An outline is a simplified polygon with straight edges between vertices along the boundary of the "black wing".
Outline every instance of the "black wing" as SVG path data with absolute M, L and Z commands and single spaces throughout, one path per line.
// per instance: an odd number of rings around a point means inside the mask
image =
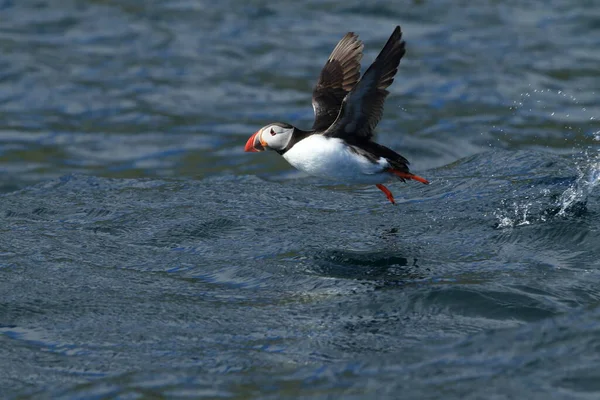
M 313 91 L 313 97 L 312 102 L 315 115 L 315 119 L 312 130 L 325 130 L 330 127 L 337 117 L 339 113 L 343 100 L 351 89 L 355 86 L 360 77 L 360 61 L 362 57 L 363 44 L 353 32 L 348 32 L 340 41 L 334 49 L 322 70 L 318 81 Z
M 401 30 L 398 25 L 378 56 L 359 81 L 344 99 L 337 119 L 324 134 L 333 137 L 356 137 L 366 139 L 370 139 L 376 126 L 382 117 L 385 99 L 389 92 L 386 89 L 393 81 L 401 59 L 406 52 Z

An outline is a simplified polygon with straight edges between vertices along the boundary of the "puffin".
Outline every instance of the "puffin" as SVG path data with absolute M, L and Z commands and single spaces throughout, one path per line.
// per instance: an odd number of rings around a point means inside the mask
M 312 95 L 312 102 L 315 118 L 311 130 L 303 130 L 284 122 L 275 122 L 261 128 L 250 137 L 245 146 L 245 152 L 256 152 L 272 150 L 280 154 L 292 166 L 310 175 L 350 184 L 373 184 L 384 193 L 391 203 L 396 204 L 392 192 L 382 184 L 395 180 L 405 181 L 412 180 L 428 184 L 427 180 L 410 172 L 407 159 L 393 150 L 373 141 L 374 129 L 382 118 L 385 99 L 389 93 L 386 89 L 393 83 L 401 59 L 406 52 L 401 27 L 397 25 L 384 47 L 369 68 L 360 77 L 360 63 L 364 46 L 354 32 L 347 33 L 333 50 L 321 72 Z

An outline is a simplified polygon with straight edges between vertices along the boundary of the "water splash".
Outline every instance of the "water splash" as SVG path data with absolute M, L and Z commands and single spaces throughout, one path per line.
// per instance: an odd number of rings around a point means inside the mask
M 533 196 L 526 196 L 524 200 L 503 200 L 500 207 L 492 214 L 498 219 L 495 227 L 501 229 L 517 227 L 548 221 L 553 218 L 579 216 L 586 212 L 587 201 L 596 186 L 600 185 L 600 149 L 595 149 L 594 155 L 589 148 L 585 157 L 577 166 L 578 176 L 574 182 L 566 189 L 562 193 L 558 194 L 547 188 L 543 189 L 538 193 L 541 197 Z M 600 131 L 596 137 L 600 142 Z
M 527 197 L 523 200 L 505 200 L 493 214 L 497 219 L 496 228 L 509 228 L 527 225 L 538 222 L 544 222 L 551 218 L 573 216 L 580 215 L 586 211 L 587 200 L 595 187 L 600 183 L 600 150 L 597 144 L 592 144 L 587 149 L 582 160 L 576 164 L 578 175 L 575 181 L 565 190 L 559 194 L 547 189 Z M 598 120 L 593 114 L 598 112 L 597 107 L 589 107 L 589 99 L 581 100 L 572 95 L 560 90 L 542 89 L 533 89 L 529 92 L 522 93 L 519 99 L 514 101 L 510 108 L 513 112 L 512 124 L 520 128 L 524 127 L 528 119 L 535 118 L 551 121 L 561 126 L 561 133 L 570 131 L 574 134 L 582 135 L 593 138 L 595 142 L 600 142 L 600 131 L 594 132 L 590 135 L 586 130 Z M 557 97 L 563 105 L 558 112 L 556 108 Z M 544 101 L 548 96 L 552 101 Z M 564 140 L 571 140 L 567 135 Z
M 495 211 L 494 216 L 499 219 L 496 227 L 501 229 L 527 225 L 531 224 L 531 212 L 530 210 L 533 204 L 530 202 L 524 204 L 520 204 L 514 201 L 511 205 L 507 205 L 503 199 L 502 204 L 502 208 Z
M 595 154 L 591 155 L 590 150 L 588 150 L 586 160 L 582 165 L 578 165 L 579 176 L 573 185 L 563 192 L 559 198 L 557 206 L 559 207 L 558 216 L 566 216 L 571 209 L 578 204 L 585 204 L 594 187 L 600 183 L 600 150 L 595 150 Z M 600 141 L 600 130 L 594 134 L 595 140 Z
M 572 131 L 576 131 L 586 124 L 590 121 L 594 121 L 598 108 L 589 106 L 590 102 L 590 98 L 582 99 L 562 90 L 544 89 L 531 88 L 531 90 L 520 94 L 519 99 L 513 101 L 513 103 L 509 108 L 514 112 L 513 117 L 513 123 L 520 125 L 524 119 L 533 118 L 539 119 L 545 121 L 551 121 L 561 125 L 563 130 Z

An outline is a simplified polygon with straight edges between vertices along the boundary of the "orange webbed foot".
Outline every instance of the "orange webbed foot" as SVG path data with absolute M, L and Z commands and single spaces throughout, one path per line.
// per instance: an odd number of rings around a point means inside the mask
M 382 191 L 390 202 L 395 205 L 396 204 L 392 193 L 391 192 L 388 188 L 381 184 L 376 184 L 376 187 Z

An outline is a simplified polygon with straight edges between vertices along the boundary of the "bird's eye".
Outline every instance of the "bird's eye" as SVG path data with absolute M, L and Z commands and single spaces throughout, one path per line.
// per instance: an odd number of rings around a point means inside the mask
M 271 136 L 275 136 L 276 134 L 276 133 L 272 127 L 270 130 L 270 132 Z

